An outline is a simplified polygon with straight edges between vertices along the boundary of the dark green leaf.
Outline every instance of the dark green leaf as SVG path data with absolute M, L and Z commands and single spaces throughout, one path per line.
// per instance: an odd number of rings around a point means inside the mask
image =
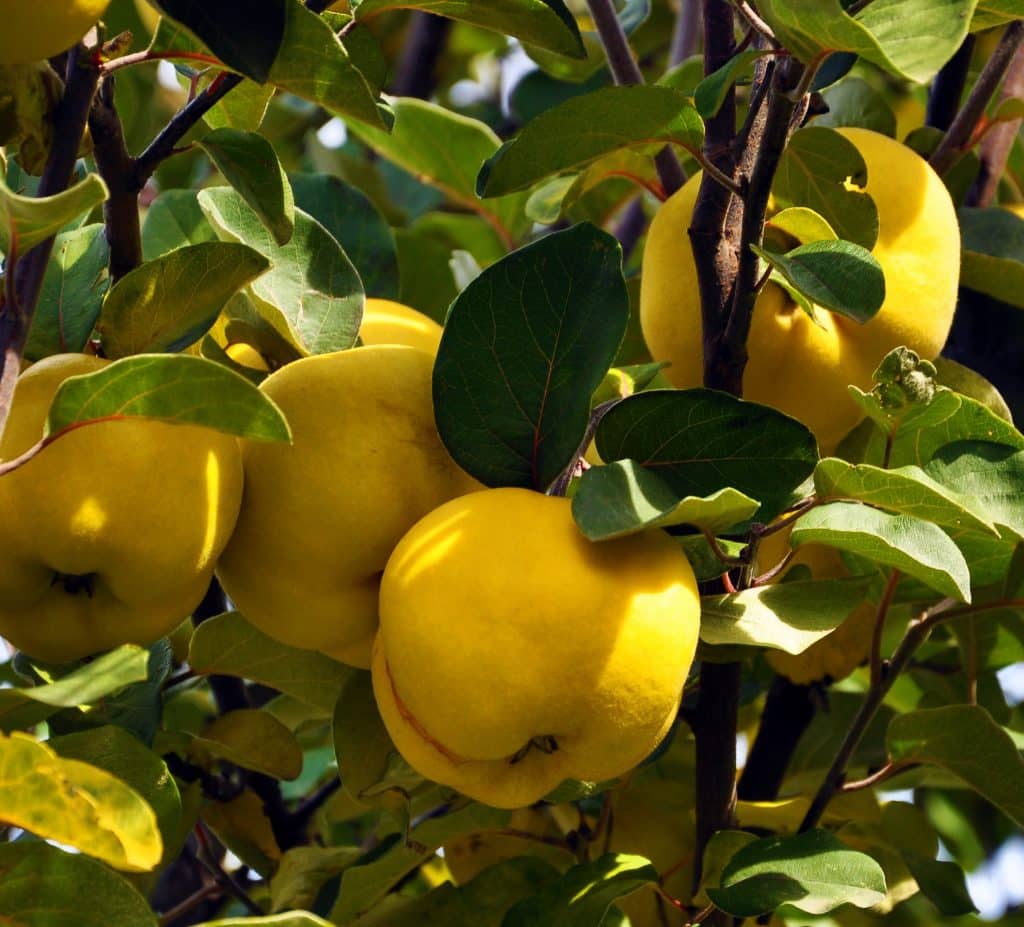
M 154 418 L 173 423 L 199 425 L 254 440 L 290 441 L 290 431 L 283 415 L 273 402 L 243 377 L 211 361 L 188 355 L 143 355 L 117 361 L 94 373 L 68 378 L 59 388 L 51 406 L 45 432 L 52 438 L 66 428 L 99 419 L 105 420 L 138 417 Z
M 962 241 L 961 285 L 1006 303 L 1020 307 L 1024 306 L 1024 220 L 1005 209 L 993 207 L 984 209 L 976 208 L 962 208 L 958 212 Z
M 876 563 L 898 569 L 943 594 L 961 601 L 970 601 L 970 576 L 966 561 L 949 536 L 934 524 L 906 515 L 890 515 L 865 505 L 843 502 L 836 502 L 811 509 L 796 522 L 791 534 L 791 542 L 795 548 L 805 543 L 822 543 L 866 558 Z
M 358 272 L 368 297 L 396 299 L 399 292 L 398 258 L 394 234 L 385 219 L 362 191 L 331 175 L 305 173 L 293 175 L 291 179 L 296 205 L 326 228 L 340 245 Z
M 42 842 L 21 841 L 0 846 L 0 909 L 11 924 L 32 927 L 61 927 L 65 925 L 77 927 L 157 927 L 157 918 L 146 901 L 129 882 L 106 866 L 84 855 L 73 855 Z
M 603 417 L 596 434 L 597 449 L 603 460 L 631 459 L 657 474 L 680 497 L 707 497 L 728 486 L 763 503 L 759 516 L 769 520 L 779 503 L 811 473 L 817 460 L 816 442 L 807 427 L 775 410 L 709 389 L 651 390 L 623 399 Z
M 814 125 L 832 128 L 850 126 L 866 128 L 893 137 L 897 134 L 897 119 L 892 109 L 881 92 L 860 77 L 848 77 L 823 91 L 822 95 L 829 108 L 829 112 L 815 118 Z
M 585 435 L 591 396 L 611 363 L 627 326 L 628 299 L 622 275 L 620 246 L 609 235 L 587 224 L 548 236 L 513 253 L 485 270 L 452 304 L 434 370 L 435 414 L 440 435 L 456 462 L 486 485 L 546 488 L 570 462 Z
M 256 0 L 247 4 L 244 15 L 239 15 L 239 10 L 231 4 L 209 3 L 198 0 L 155 0 L 163 13 L 185 26 L 230 67 L 261 83 L 267 79 L 285 35 L 286 7 L 297 0 Z
M 761 506 L 758 502 L 731 488 L 726 488 L 706 498 L 689 497 L 681 499 L 653 472 L 645 470 L 632 460 L 621 460 L 605 466 L 593 467 L 584 474 L 572 499 L 572 514 L 582 533 L 592 541 L 605 540 L 638 532 L 651 527 L 665 527 L 681 524 L 694 525 L 714 535 L 751 518 Z
M 867 249 L 848 241 L 840 240 L 822 240 L 799 246 L 780 256 L 752 245 L 756 253 L 781 273 L 789 283 L 815 303 L 862 324 L 870 320 L 880 309 L 885 297 L 885 282 L 881 265 Z
M 870 856 L 853 850 L 829 832 L 817 829 L 794 836 L 766 838 L 744 846 L 723 870 L 720 887 L 707 889 L 708 897 L 722 910 L 740 917 L 752 917 L 771 912 L 786 902 L 809 914 L 824 914 L 847 902 L 861 908 L 868 908 L 883 901 L 886 891 L 885 878 L 881 867 Z
M 824 218 L 840 238 L 870 249 L 874 246 L 878 233 L 878 210 L 872 198 L 863 189 L 867 180 L 867 166 L 854 144 L 832 129 L 811 126 L 795 133 L 783 153 L 773 185 L 773 193 L 779 207 L 803 206 L 811 208 Z
M 286 245 L 294 230 L 294 201 L 291 187 L 272 144 L 260 134 L 229 128 L 221 128 L 208 133 L 199 143 L 228 183 L 240 194 L 259 217 L 278 245 Z
M 2 170 L 0 170 L 0 253 L 9 254 L 13 244 L 19 255 L 60 231 L 64 226 L 80 217 L 105 201 L 108 195 L 107 187 L 97 174 L 90 174 L 83 180 L 63 192 L 47 197 L 34 197 L 12 192 L 2 180 Z
M 455 19 L 498 32 L 562 55 L 580 59 L 585 54 L 575 19 L 561 0 L 493 0 L 483 5 L 477 0 L 357 0 L 353 5 L 357 19 L 364 19 L 384 11 L 396 9 L 421 9 L 426 12 Z
M 253 248 L 271 261 L 271 270 L 252 283 L 251 292 L 273 327 L 299 351 L 312 354 L 327 353 L 351 347 L 355 342 L 361 321 L 364 302 L 363 288 L 357 272 L 337 242 L 324 227 L 300 210 L 296 210 L 294 234 L 286 246 L 280 247 L 237 192 L 226 186 L 203 190 L 199 196 L 200 204 L 222 240 L 239 242 Z
M 721 107 L 730 88 L 742 78 L 752 74 L 754 62 L 766 53 L 757 49 L 747 49 L 733 57 L 714 72 L 703 79 L 697 86 L 693 95 L 695 106 L 700 116 L 706 119 L 713 117 Z
M 33 361 L 57 353 L 80 352 L 87 343 L 99 314 L 108 283 L 107 266 L 109 251 L 103 225 L 95 224 L 57 235 L 48 264 L 25 350 L 25 357 Z
M 951 705 L 938 708 L 920 710 L 895 717 L 889 724 L 886 740 L 892 761 L 933 765 L 945 769 L 1006 813 L 1019 827 L 1024 825 L 1024 762 L 1013 739 L 995 722 L 984 708 L 971 705 Z
M 921 891 L 935 906 L 941 914 L 947 917 L 955 917 L 978 912 L 966 887 L 965 873 L 962 868 L 954 862 L 936 860 L 903 850 L 902 858 Z
M 622 854 L 607 853 L 593 861 L 575 866 L 537 895 L 519 902 L 508 911 L 501 923 L 503 927 L 590 927 L 601 923 L 610 906 L 619 898 L 658 880 L 658 873 L 645 857 Z
M 983 512 L 991 522 L 1009 529 L 1019 537 L 1024 537 L 1024 450 L 981 441 L 961 441 L 946 445 L 939 449 L 924 468 L 929 476 L 972 502 L 978 512 Z
M 573 98 L 546 111 L 529 123 L 516 138 L 502 146 L 483 166 L 476 183 L 476 190 L 481 196 L 490 197 L 528 189 L 538 181 L 556 174 L 582 169 L 599 157 L 624 148 L 675 143 L 691 150 L 699 148 L 703 140 L 703 123 L 688 98 L 678 91 L 658 85 L 609 87 Z
M 267 271 L 271 263 L 258 252 L 243 244 L 224 242 L 207 242 L 184 246 L 145 263 L 131 271 L 116 282 L 107 295 L 98 327 L 106 355 L 113 359 L 149 352 L 177 352 L 198 341 L 212 326 L 224 305 L 239 289 Z
M 745 590 L 733 594 L 702 597 L 700 638 L 704 643 L 716 645 L 765 646 L 798 655 L 836 628 L 866 599 L 870 585 L 870 577 L 788 582 Z
M 1003 25 L 1016 19 L 1024 18 L 1024 0 L 979 0 L 975 9 L 974 15 L 971 21 L 971 31 L 980 31 Z

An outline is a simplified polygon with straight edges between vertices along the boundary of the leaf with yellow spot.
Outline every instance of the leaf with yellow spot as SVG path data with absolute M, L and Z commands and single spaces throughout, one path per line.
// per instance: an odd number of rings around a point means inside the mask
M 0 734 L 0 822 L 23 828 L 41 837 L 69 845 L 118 869 L 129 871 L 149 871 L 159 863 L 162 853 L 162 841 L 154 812 L 136 791 L 113 775 L 81 761 L 60 758 L 48 746 L 16 731 L 9 737 Z

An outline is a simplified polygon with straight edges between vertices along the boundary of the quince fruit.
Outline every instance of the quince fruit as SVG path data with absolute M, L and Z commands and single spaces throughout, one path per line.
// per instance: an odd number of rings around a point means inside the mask
M 810 426 L 823 449 L 832 449 L 863 415 L 847 390 L 848 383 L 870 391 L 873 371 L 889 350 L 904 344 L 928 360 L 940 353 L 951 326 L 956 303 L 960 261 L 960 237 L 954 205 L 940 177 L 914 151 L 879 133 L 853 127 L 837 130 L 857 147 L 867 166 L 867 190 L 877 205 L 880 232 L 872 252 L 883 268 L 887 293 L 881 310 L 864 325 L 817 307 L 814 321 L 775 283 L 767 283 L 756 301 L 748 344 L 749 358 L 743 381 L 744 398 L 774 406 Z M 665 373 L 676 388 L 701 386 L 703 373 L 702 321 L 696 268 L 687 233 L 701 181 L 697 175 L 659 209 L 651 225 L 644 253 L 640 314 L 644 337 L 654 359 L 672 362 Z
M 319 650 L 347 664 L 367 668 L 377 624 L 378 586 L 387 558 L 404 533 L 423 515 L 455 496 L 480 487 L 449 458 L 434 425 L 431 385 L 432 356 L 408 346 L 378 345 L 300 359 L 273 373 L 259 387 L 284 411 L 293 431 L 293 445 L 247 445 L 243 451 L 246 485 L 239 523 L 217 569 L 225 590 L 247 619 L 273 638 L 292 646 Z
M 865 600 L 837 628 L 799 654 L 790 654 L 780 650 L 766 650 L 767 663 L 777 672 L 797 684 L 804 685 L 827 679 L 838 681 L 845 679 L 869 657 L 877 609 L 875 602 Z M 813 579 L 843 578 L 850 574 L 839 552 L 827 545 L 805 544 L 798 548 L 786 569 L 776 581 L 782 581 L 792 568 L 803 565 L 810 569 Z M 766 536 L 759 545 L 758 558 L 761 569 L 768 569 L 780 562 L 790 550 L 789 539 L 791 527 Z
M 72 46 L 96 23 L 109 6 L 110 0 L 37 0 L 31 3 L 24 0 L 0 0 L 0 21 L 3 25 L 0 35 L 0 60 L 5 64 L 23 64 L 48 58 L 59 54 Z
M 696 646 L 700 608 L 695 576 L 675 540 L 657 529 L 596 545 L 583 537 L 573 522 L 569 500 L 513 487 L 472 493 L 441 506 L 417 523 L 401 540 L 388 562 L 380 587 L 380 630 L 374 647 L 373 686 L 382 718 L 400 754 L 422 775 L 495 807 L 516 808 L 534 803 L 566 779 L 609 780 L 633 768 L 654 749 L 673 723 Z
M 235 438 L 206 428 L 139 419 L 98 423 L 67 432 L 18 469 L 0 478 L 0 546 L 6 563 L 0 574 L 0 635 L 34 657 L 51 662 L 70 661 L 129 642 L 146 645 L 171 632 L 199 604 L 212 578 L 214 565 L 235 524 L 242 496 L 242 460 Z M 85 355 L 59 355 L 40 360 L 18 378 L 10 415 L 0 445 L 0 459 L 11 460 L 26 451 L 42 437 L 44 423 L 57 388 L 66 378 L 99 370 L 109 362 Z
M 404 304 L 384 299 L 372 298 L 366 300 L 359 336 L 364 345 L 389 344 L 403 344 L 424 350 L 436 356 L 443 330 L 441 326 L 431 318 Z

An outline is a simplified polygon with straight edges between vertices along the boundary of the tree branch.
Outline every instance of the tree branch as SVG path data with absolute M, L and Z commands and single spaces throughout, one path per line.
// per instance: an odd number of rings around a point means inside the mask
M 699 0 L 680 0 L 680 7 L 676 16 L 667 65 L 671 68 L 676 66 L 697 52 L 701 26 L 701 10 Z
M 414 97 L 426 100 L 430 98 L 436 85 L 435 73 L 439 59 L 445 48 L 452 26 L 452 20 L 418 11 L 412 14 L 407 39 L 403 48 L 392 85 L 392 93 L 397 96 Z
M 103 207 L 106 235 L 110 250 L 109 270 L 113 283 L 141 264 L 143 260 L 137 191 L 131 181 L 134 163 L 126 148 L 123 129 L 114 101 L 114 79 L 108 76 L 102 82 L 93 103 L 89 118 L 89 125 L 94 147 L 94 155 L 99 173 L 107 185 L 110 195 Z
M 1010 122 L 1001 122 L 990 129 L 983 138 L 980 145 L 981 170 L 966 197 L 965 206 L 986 207 L 994 201 L 1011 149 L 1023 122 L 1018 119 Z M 1019 46 L 1005 79 L 1001 93 L 1001 100 L 1024 96 L 1024 46 Z
M 615 82 L 619 85 L 644 85 L 644 78 L 634 57 L 626 36 L 611 0 L 587 0 L 587 4 L 593 18 Z M 655 164 L 666 196 L 670 196 L 685 183 L 686 177 L 674 152 L 666 145 L 655 157 Z
M 960 103 L 967 77 L 975 43 L 974 35 L 968 35 L 954 55 L 938 72 L 929 91 L 925 124 L 945 132 L 949 129 L 960 107 Z
M 52 236 L 23 255 L 8 256 L 7 273 L 12 275 L 13 284 L 9 290 L 14 297 L 5 301 L 0 312 L 0 436 L 7 419 L 23 352 L 53 245 Z M 60 193 L 68 187 L 72 177 L 87 118 L 98 83 L 99 73 L 90 50 L 79 44 L 68 53 L 65 80 L 65 91 L 54 113 L 53 143 L 36 196 L 45 197 Z
M 1018 19 L 1008 26 L 995 50 L 983 69 L 974 87 L 937 148 L 928 161 L 941 176 L 955 163 L 968 143 L 992 96 L 1004 78 L 1024 37 L 1024 22 Z

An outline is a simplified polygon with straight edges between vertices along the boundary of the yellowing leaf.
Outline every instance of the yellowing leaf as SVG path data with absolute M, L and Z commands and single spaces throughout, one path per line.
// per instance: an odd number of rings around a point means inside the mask
M 251 709 L 241 709 L 224 714 L 209 724 L 200 736 L 193 739 L 191 749 L 192 753 L 220 758 L 247 769 L 255 770 L 280 779 L 293 780 L 301 773 L 303 758 L 301 748 L 287 727 L 267 712 Z
M 15 732 L 9 737 L 0 734 L 0 821 L 26 829 L 43 838 L 66 844 L 122 870 L 131 871 L 149 871 L 157 865 L 162 856 L 162 842 L 154 812 L 136 791 L 111 774 L 80 761 L 59 758 L 49 747 L 25 734 Z

